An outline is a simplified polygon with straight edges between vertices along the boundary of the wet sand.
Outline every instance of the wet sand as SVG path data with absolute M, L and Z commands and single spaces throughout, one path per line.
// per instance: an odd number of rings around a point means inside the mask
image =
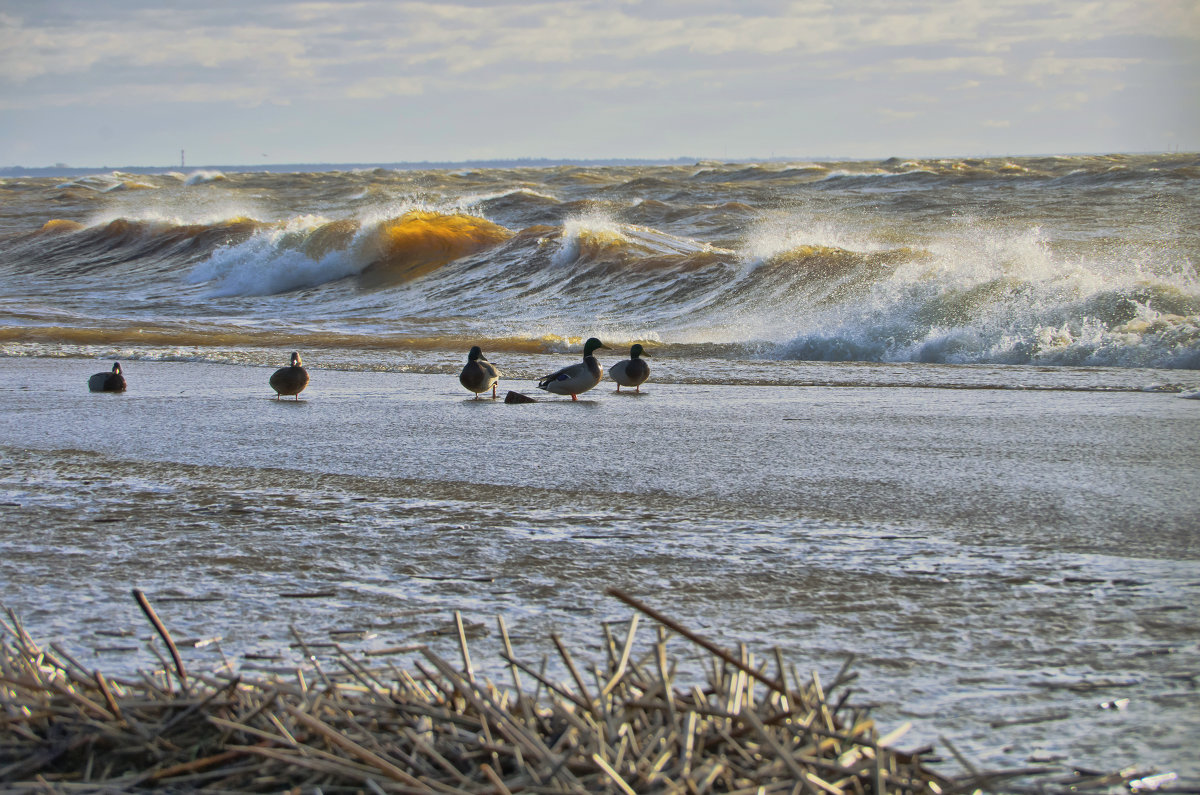
M 1200 773 L 1189 753 L 1200 733 L 1195 707 L 1200 571 L 1197 564 L 1200 404 L 1171 394 L 648 384 L 644 395 L 614 394 L 608 381 L 577 403 L 539 393 L 530 382 L 500 384 L 540 398 L 530 406 L 471 400 L 452 376 L 320 370 L 298 402 L 271 400 L 266 369 L 199 363 L 126 362 L 127 394 L 89 395 L 85 381 L 100 363 L 77 359 L 4 359 L 0 435 L 4 603 L 19 612 L 37 637 L 69 643 L 99 667 L 125 669 L 152 664 L 145 651 L 92 652 L 96 647 L 137 648 L 147 629 L 128 595 L 132 586 L 162 600 L 160 612 L 179 636 L 223 636 L 218 645 L 236 665 L 254 666 L 250 653 L 291 664 L 287 624 L 368 648 L 443 640 L 436 634 L 456 608 L 487 629 L 501 612 L 534 658 L 553 630 L 580 648 L 595 644 L 599 622 L 629 615 L 601 595 L 608 585 L 626 588 L 728 645 L 783 646 L 792 656 L 825 671 L 856 654 L 864 700 L 880 704 L 882 719 L 915 720 L 917 740 L 945 733 L 990 764 L 1020 764 L 1041 754 L 1106 768 L 1145 760 L 1192 776 Z M 1061 713 L 1069 718 L 1024 725 L 991 725 Z M 189 653 L 216 664 L 221 658 L 210 644 Z M 1100 703 L 1128 697 L 1124 710 L 1100 710 Z M 331 594 L 309 600 L 282 597 L 298 591 Z

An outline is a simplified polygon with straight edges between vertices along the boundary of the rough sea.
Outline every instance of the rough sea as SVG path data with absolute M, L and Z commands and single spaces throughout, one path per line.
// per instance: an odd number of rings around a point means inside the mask
M 453 611 L 467 619 L 478 669 L 502 673 L 494 617 L 504 616 L 519 654 L 538 661 L 556 632 L 580 659 L 600 654 L 601 623 L 628 621 L 630 609 L 603 594 L 619 586 L 732 650 L 742 642 L 762 660 L 778 645 L 797 666 L 831 676 L 852 656 L 857 701 L 870 705 L 884 731 L 912 721 L 902 747 L 949 740 L 982 768 L 1051 763 L 1105 770 L 1134 766 L 1200 779 L 1200 219 L 1200 156 L 1166 154 L 1018 158 L 432 169 L 375 168 L 279 173 L 234 170 L 0 178 L 0 600 L 38 640 L 57 643 L 106 674 L 158 667 L 132 588 L 144 590 L 194 666 L 276 671 L 306 664 L 291 627 L 318 650 L 390 651 L 425 643 L 454 650 Z M 537 378 L 577 360 L 588 336 L 604 341 L 598 360 L 610 368 L 638 341 L 650 353 L 651 379 L 633 394 L 606 380 L 575 402 L 537 390 Z M 474 344 L 502 371 L 498 395 L 519 391 L 538 403 L 474 400 L 456 378 Z M 312 378 L 299 400 L 275 401 L 266 380 L 298 350 Z M 89 394 L 87 378 L 120 362 L 129 388 L 124 394 Z

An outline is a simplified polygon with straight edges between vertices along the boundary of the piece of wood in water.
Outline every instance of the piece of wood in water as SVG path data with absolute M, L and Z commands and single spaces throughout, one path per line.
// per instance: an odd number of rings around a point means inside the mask
M 156 601 L 161 603 L 166 602 L 208 602 L 219 601 L 224 597 L 215 595 L 210 595 L 206 596 L 162 596 L 156 597 Z
M 418 574 L 412 574 L 411 577 L 415 579 L 420 579 L 438 581 L 456 581 L 483 582 L 487 583 L 494 582 L 495 576 L 466 576 L 444 575 Z
M 1050 722 L 1067 719 L 1071 713 L 1064 711 L 1055 712 L 1039 715 L 1006 719 L 997 719 L 990 722 L 990 728 L 1001 728 L 1005 727 Z
M 516 403 L 533 403 L 537 402 L 535 399 L 524 394 L 510 390 L 506 395 L 504 402 L 509 404 Z
M 368 649 L 360 653 L 369 657 L 408 653 L 419 650 L 423 647 L 419 644 L 409 644 L 411 645 L 395 646 L 377 649 Z

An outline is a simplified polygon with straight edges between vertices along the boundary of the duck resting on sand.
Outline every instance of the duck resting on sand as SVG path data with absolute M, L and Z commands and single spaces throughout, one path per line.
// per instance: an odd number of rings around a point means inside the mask
M 88 384 L 89 390 L 93 392 L 123 392 L 126 388 L 126 382 L 122 375 L 120 363 L 115 362 L 110 372 L 103 372 L 92 375 L 89 379 Z
M 298 395 L 306 386 L 309 380 L 308 373 L 302 365 L 301 358 L 297 352 L 292 352 L 291 357 L 291 365 L 276 370 L 269 379 L 269 384 L 275 391 L 277 401 L 281 395 L 294 395 L 298 401 Z
M 616 392 L 620 392 L 620 386 L 633 387 L 640 393 L 640 385 L 647 380 L 650 372 L 648 364 L 639 357 L 651 355 L 644 350 L 641 344 L 636 343 L 631 346 L 630 353 L 630 359 L 619 362 L 611 367 L 610 376 L 618 384 Z
M 560 395 L 570 395 L 573 401 L 577 399 L 577 395 L 593 388 L 599 383 L 603 375 L 603 369 L 592 353 L 597 349 L 610 349 L 594 337 L 588 339 L 584 346 L 583 361 L 563 368 L 539 381 L 538 388 Z
M 498 379 L 500 375 L 498 370 L 483 354 L 480 346 L 474 346 L 469 350 L 468 361 L 461 372 L 459 378 L 460 382 L 464 388 L 475 393 L 475 399 L 479 399 L 479 394 L 491 389 L 493 399 L 495 398 Z

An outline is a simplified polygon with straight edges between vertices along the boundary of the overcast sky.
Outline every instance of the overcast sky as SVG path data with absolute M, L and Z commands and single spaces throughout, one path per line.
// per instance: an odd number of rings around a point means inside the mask
M 535 158 L 647 158 L 890 157 L 1200 150 L 1200 2 L 1194 0 L 848 0 L 781 2 L 766 0 L 496 0 L 318 2 L 202 0 L 182 4 L 136 0 L 0 0 L 0 165 L 177 166 L 184 148 L 189 166 Z

